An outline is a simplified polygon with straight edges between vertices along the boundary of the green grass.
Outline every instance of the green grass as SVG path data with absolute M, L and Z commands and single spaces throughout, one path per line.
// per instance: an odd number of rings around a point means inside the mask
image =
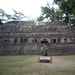
M 66 61 L 70 60 L 74 61 L 73 60 L 75 61 L 75 55 L 67 55 L 66 56 L 62 56 L 58 57 L 61 58 L 61 59 Z
M 20 55 L 18 56 L 0 56 L 0 75 L 75 75 L 75 55 L 65 56 L 52 56 L 53 62 L 51 63 L 38 63 L 38 60 L 39 56 L 37 55 L 21 55 L 23 56 Z

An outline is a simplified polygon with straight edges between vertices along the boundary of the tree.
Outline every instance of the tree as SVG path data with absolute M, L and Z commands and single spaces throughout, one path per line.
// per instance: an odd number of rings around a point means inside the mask
M 55 7 L 50 7 L 49 2 L 44 8 L 42 5 L 41 10 L 41 15 L 37 20 L 41 21 L 45 19 L 47 19 L 47 21 L 61 21 L 63 19 L 61 19 L 63 14 L 61 10 L 57 9 L 53 8 Z
M 75 0 L 54 0 L 54 3 L 59 5 L 60 10 L 64 11 L 63 12 L 63 14 L 67 15 L 63 18 L 65 18 L 64 21 L 65 22 L 67 22 L 70 28 L 71 23 L 72 24 L 74 24 L 75 18 L 73 17 L 75 14 Z
M 1 20 L 0 18 L 0 25 L 4 25 L 3 24 Z
M 52 20 L 54 20 L 55 15 L 53 14 L 55 14 L 53 6 L 52 9 L 48 3 L 47 6 L 43 7 L 43 5 L 41 8 L 42 16 L 47 19 Z
M 17 11 L 13 9 L 14 13 L 11 17 L 11 19 L 16 20 L 20 20 L 24 18 L 26 18 L 26 16 L 20 12 Z
M 59 4 L 60 8 L 61 9 L 67 14 L 75 14 L 75 0 L 69 0 L 71 1 L 67 0 L 62 0 L 60 6 Z
M 68 20 L 68 22 L 69 28 L 70 26 L 73 22 L 70 21 L 75 20 L 75 18 L 72 17 L 75 15 L 75 0 L 69 0 L 71 1 L 67 0 L 62 0 L 60 6 L 59 4 L 60 9 L 62 9 L 64 13 L 65 13 Z
M 44 18 L 41 14 L 40 17 L 37 18 L 37 21 L 43 21 L 44 19 Z
M 54 8 L 50 8 L 50 6 L 47 2 L 47 5 L 45 7 L 41 6 L 41 14 L 39 18 L 37 20 L 41 21 L 45 19 L 52 20 L 54 20 Z
M 55 20 L 58 21 L 63 21 L 63 19 L 64 19 L 62 10 L 56 9 L 55 12 Z
M 16 20 L 20 20 L 24 18 L 27 18 L 25 15 L 20 12 L 16 11 L 17 10 L 13 10 L 14 12 L 14 14 L 12 15 L 8 14 L 2 9 L 0 9 L 0 22 L 2 23 L 4 21 Z
M 0 9 L 0 19 L 1 21 L 5 21 L 6 15 L 5 11 L 2 9 Z
M 54 0 L 54 3 L 59 5 L 62 0 Z

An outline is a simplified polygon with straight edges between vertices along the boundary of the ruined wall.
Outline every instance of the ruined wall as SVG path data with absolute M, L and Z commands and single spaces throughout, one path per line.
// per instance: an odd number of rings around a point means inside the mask
M 11 45 L 7 44 L 9 45 L 0 45 L 0 55 L 10 55 L 23 54 L 39 54 L 40 52 L 40 45 L 32 44 L 24 44 L 18 45 L 20 44 L 14 45 L 15 44 Z
M 27 22 L 23 21 L 22 22 L 16 21 L 12 22 L 8 22 L 6 23 L 2 26 L 0 26 L 0 55 L 7 55 L 22 54 L 40 54 L 44 55 L 44 54 L 46 50 L 46 47 L 48 51 L 48 55 L 62 55 L 75 54 L 75 29 L 68 29 L 68 28 L 65 23 L 57 22 L 50 22 L 42 23 L 38 26 L 35 26 L 35 24 L 31 22 Z M 45 25 L 42 25 L 43 24 Z
M 49 45 L 49 47 L 48 54 L 51 55 L 70 55 L 75 54 L 75 44 L 57 44 L 53 45 Z
M 0 45 L 0 55 L 20 55 L 25 54 L 23 55 L 30 54 L 39 54 L 44 55 L 45 51 L 46 51 L 45 47 L 41 44 L 26 44 L 16 45 L 12 44 L 14 45 Z M 48 51 L 48 55 L 70 55 L 75 54 L 75 44 L 50 44 L 46 45 L 46 47 Z

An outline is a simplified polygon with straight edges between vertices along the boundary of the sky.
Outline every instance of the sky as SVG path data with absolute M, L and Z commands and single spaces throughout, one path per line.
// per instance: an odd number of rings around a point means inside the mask
M 51 3 L 49 4 L 52 5 L 53 1 L 54 0 L 0 0 L 0 9 L 6 10 L 4 11 L 9 14 L 13 14 L 13 13 L 12 9 L 16 9 L 15 10 L 20 12 L 24 14 L 26 16 L 31 18 L 35 18 L 40 16 L 41 12 L 40 6 L 41 7 L 42 6 L 46 6 L 47 2 Z

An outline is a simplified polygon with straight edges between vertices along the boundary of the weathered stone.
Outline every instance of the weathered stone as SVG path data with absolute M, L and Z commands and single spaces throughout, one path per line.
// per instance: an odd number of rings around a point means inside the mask
M 54 22 L 56 21 L 50 22 L 41 22 L 39 26 L 38 24 L 37 27 L 33 22 L 27 21 L 12 21 L 8 22 L 3 24 L 5 25 L 0 26 L 0 55 L 1 55 L 7 54 L 6 55 L 10 54 L 8 55 L 13 54 L 40 54 L 44 55 L 44 54 L 46 50 L 47 47 L 48 50 L 48 55 L 62 55 L 75 54 L 75 28 L 73 28 L 69 29 L 67 24 L 62 22 Z

